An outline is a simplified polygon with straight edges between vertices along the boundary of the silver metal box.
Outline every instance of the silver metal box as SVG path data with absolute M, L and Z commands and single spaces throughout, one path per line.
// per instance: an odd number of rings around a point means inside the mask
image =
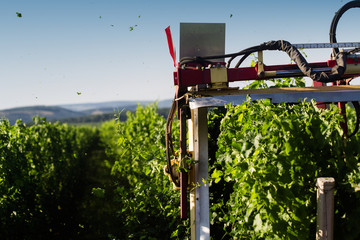
M 180 59 L 184 57 L 204 56 L 223 55 L 225 54 L 225 23 L 180 23 Z M 215 59 L 211 61 L 218 62 L 224 62 L 224 59 Z

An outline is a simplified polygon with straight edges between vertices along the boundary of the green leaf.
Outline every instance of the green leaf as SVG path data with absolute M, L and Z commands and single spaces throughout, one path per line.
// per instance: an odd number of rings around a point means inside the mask
M 105 190 L 101 188 L 92 188 L 92 192 L 91 193 L 97 197 L 102 198 L 105 196 Z
M 285 142 L 284 146 L 285 144 L 285 153 L 286 155 L 290 155 L 291 151 L 292 151 L 292 147 L 290 143 L 289 142 Z
M 215 183 L 218 183 L 221 179 L 222 175 L 223 177 L 223 172 L 220 170 L 215 169 L 213 173 L 211 174 L 211 178 L 214 179 Z

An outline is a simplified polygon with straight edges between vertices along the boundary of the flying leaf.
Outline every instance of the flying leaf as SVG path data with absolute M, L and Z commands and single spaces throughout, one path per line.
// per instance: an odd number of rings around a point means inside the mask
M 232 18 L 233 14 L 230 14 L 230 18 Z
M 81 92 L 77 92 L 77 95 L 81 95 L 82 93 Z
M 130 26 L 129 29 L 129 31 L 131 31 L 135 30 L 135 27 L 139 26 L 136 24 L 134 26 Z M 138 19 L 139 18 L 142 16 L 138 15 Z
M 17 17 L 21 18 L 22 17 L 22 13 L 16 12 Z
M 136 27 L 139 25 L 135 24 L 136 25 L 132 26 L 129 27 L 130 31 L 133 31 L 135 28 Z

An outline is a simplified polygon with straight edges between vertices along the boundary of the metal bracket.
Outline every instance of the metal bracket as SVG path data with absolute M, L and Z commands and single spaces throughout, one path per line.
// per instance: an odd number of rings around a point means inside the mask
M 226 88 L 228 87 L 228 83 L 227 68 L 223 67 L 216 67 L 214 68 L 210 68 L 211 87 L 212 88 L 220 89 L 222 88 Z
M 213 68 L 210 68 L 211 83 L 224 83 L 228 82 L 227 73 L 227 68 L 221 67 L 217 67 Z

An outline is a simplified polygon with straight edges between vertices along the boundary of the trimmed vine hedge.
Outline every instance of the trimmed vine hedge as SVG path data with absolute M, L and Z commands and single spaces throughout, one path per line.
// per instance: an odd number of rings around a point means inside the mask
M 222 199 L 213 197 L 212 208 L 212 223 L 217 232 L 213 234 L 222 235 L 224 239 L 314 239 L 316 230 L 316 188 L 315 183 L 317 177 L 334 177 L 336 181 L 335 200 L 335 233 L 336 239 L 360 239 L 360 231 L 358 225 L 360 218 L 360 194 L 356 191 L 356 187 L 359 182 L 359 157 L 360 143 L 357 136 L 350 139 L 344 139 L 339 123 L 342 119 L 335 107 L 328 110 L 316 109 L 315 102 L 307 103 L 303 102 L 293 105 L 280 104 L 274 105 L 268 100 L 253 102 L 249 100 L 238 106 L 227 106 L 227 112 L 221 123 L 216 160 L 211 169 L 212 183 L 212 197 L 222 193 Z M 223 225 L 222 232 L 218 226 Z
M 89 152 L 97 141 L 95 129 L 87 128 L 76 128 L 65 125 L 48 123 L 44 119 L 36 118 L 34 126 L 28 127 L 20 121 L 11 126 L 7 120 L 0 120 L 0 234 L 2 239 L 69 239 L 78 238 L 83 231 L 83 222 L 80 216 L 82 199 L 85 190 L 84 185 L 85 173 L 83 169 Z
M 115 154 L 116 161 L 112 167 L 112 173 L 114 180 L 114 200 L 116 204 L 114 211 L 117 221 L 120 223 L 115 231 L 110 234 L 114 239 L 184 239 L 188 234 L 188 221 L 180 221 L 180 196 L 179 191 L 174 190 L 168 178 L 163 172 L 164 167 L 166 163 L 165 158 L 165 125 L 166 121 L 157 111 L 157 106 L 154 104 L 146 107 L 138 106 L 136 113 L 127 112 L 127 121 L 116 123 L 117 136 L 116 134 L 117 146 L 114 146 L 112 142 L 108 143 L 109 153 Z M 174 128 L 174 137 L 177 145 L 179 133 L 178 122 Z
M 97 129 L 73 127 L 60 123 L 51 124 L 42 119 L 36 119 L 35 124 L 29 127 L 20 122 L 12 126 L 5 120 L 0 120 L 0 234 L 6 239 L 189 239 L 189 221 L 180 221 L 179 192 L 172 189 L 172 185 L 163 173 L 165 162 L 165 119 L 157 113 L 156 104 L 145 107 L 139 106 L 136 113 L 128 113 L 126 122 L 107 122 Z M 274 105 L 267 101 L 252 102 L 248 99 L 244 104 L 210 111 L 208 116 L 209 132 L 209 146 L 211 225 L 211 235 L 213 239 L 313 239 L 315 235 L 316 203 L 316 177 L 330 176 L 336 179 L 335 204 L 335 234 L 338 239 L 359 239 L 360 197 L 357 191 L 360 182 L 359 163 L 359 152 L 360 146 L 359 133 L 350 139 L 343 139 L 339 122 L 341 118 L 336 107 L 329 110 L 316 109 L 315 103 L 283 104 Z M 178 144 L 179 126 L 175 120 L 173 131 L 175 144 Z M 354 112 L 349 109 L 350 129 L 354 123 Z

